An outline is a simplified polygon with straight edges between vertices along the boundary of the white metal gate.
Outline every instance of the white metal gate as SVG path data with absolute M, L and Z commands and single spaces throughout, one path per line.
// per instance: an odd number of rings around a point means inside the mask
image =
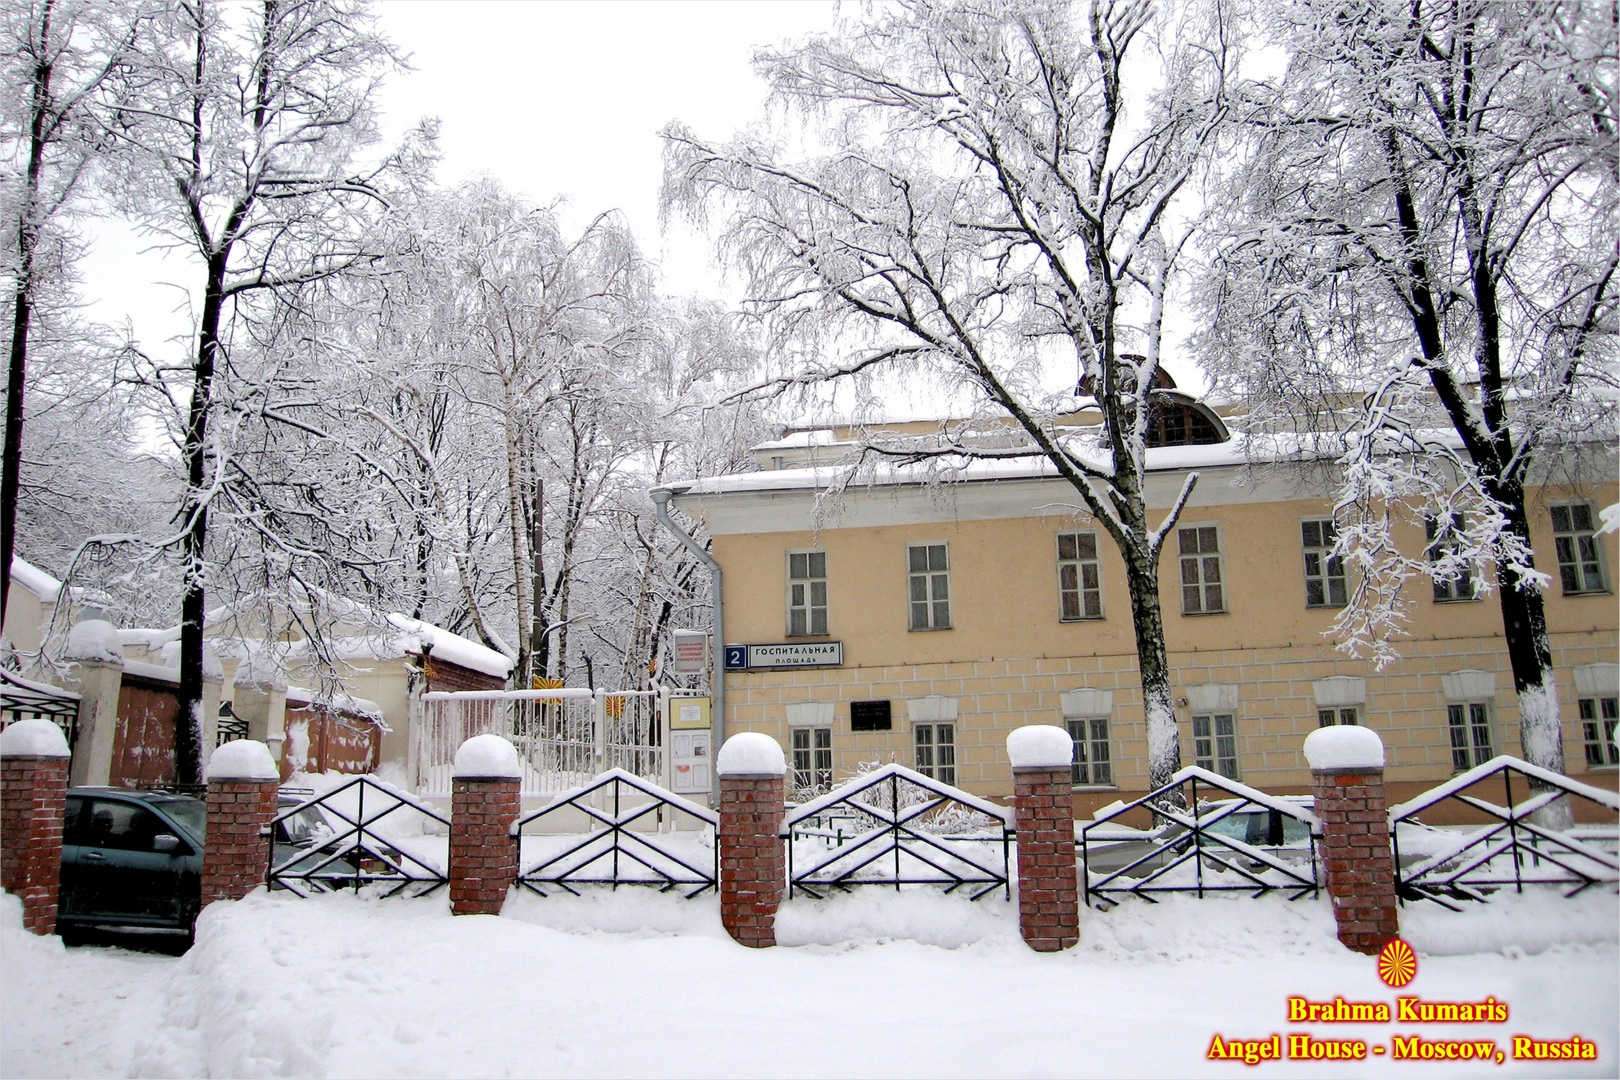
M 521 691 L 430 692 L 423 696 L 423 714 L 414 731 L 417 792 L 424 797 L 446 797 L 451 793 L 454 754 L 465 739 L 491 732 L 511 741 L 518 751 L 523 770 L 521 792 L 525 795 L 553 794 L 575 788 L 614 767 L 665 786 L 670 784 L 665 691 L 598 691 L 564 688 Z

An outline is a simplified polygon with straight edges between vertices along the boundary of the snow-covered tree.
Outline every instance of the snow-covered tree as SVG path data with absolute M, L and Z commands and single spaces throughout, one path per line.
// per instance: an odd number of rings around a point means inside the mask
M 1086 5 L 1034 0 L 906 1 L 874 9 L 857 25 L 759 60 L 781 104 L 815 120 L 819 152 L 799 156 L 754 135 L 721 145 L 675 125 L 666 130 L 666 200 L 695 213 L 720 212 L 724 247 L 747 276 L 753 310 L 771 324 L 775 354 L 787 364 L 773 389 L 930 372 L 969 392 L 981 412 L 946 441 L 872 444 L 871 453 L 916 462 L 1044 454 L 1123 555 L 1140 669 L 1151 785 L 1164 785 L 1179 765 L 1179 752 L 1159 593 L 1159 555 L 1197 478 L 1191 475 L 1167 514 L 1151 515 L 1144 492 L 1146 438 L 1155 408 L 1164 310 L 1189 228 L 1187 200 L 1225 115 L 1223 91 L 1231 58 L 1219 7 L 1189 4 L 1158 12 L 1139 0 L 1101 0 Z M 1076 381 L 1102 414 L 1100 431 L 1076 434 L 1058 419 L 1077 408 Z M 1053 394 L 1047 376 L 1054 360 L 1079 375 Z
M 176 770 L 181 783 L 198 781 L 203 624 L 209 573 L 209 520 L 228 473 L 228 454 L 212 425 L 219 388 L 232 384 L 234 334 L 250 316 L 272 317 L 275 303 L 314 281 L 367 265 L 374 252 L 366 240 L 381 202 L 376 176 L 404 159 L 366 160 L 366 149 L 375 139 L 371 100 L 378 80 L 395 58 L 362 0 L 267 0 L 241 6 L 197 0 L 166 7 L 137 41 L 130 67 L 137 90 L 114 124 L 125 200 L 138 228 L 198 260 L 196 331 L 187 360 L 158 359 L 159 382 L 177 414 L 176 446 L 185 475 L 174 540 L 183 562 L 180 697 L 183 721 L 176 725 Z
M 1343 456 L 1338 551 L 1358 572 L 1358 586 L 1337 627 L 1348 647 L 1387 662 L 1404 625 L 1401 583 L 1413 575 L 1486 581 L 1482 565 L 1491 561 L 1520 713 L 1523 753 L 1533 763 L 1562 773 L 1564 763 L 1540 573 L 1531 552 L 1526 487 L 1615 442 L 1616 221 L 1620 221 L 1616 17 L 1612 4 L 1506 4 L 1491 0 L 1298 0 L 1276 7 L 1272 28 L 1289 57 L 1286 72 L 1249 94 L 1250 150 L 1207 287 L 1211 316 L 1207 355 L 1215 382 L 1249 403 L 1251 424 L 1267 430 L 1316 429 L 1312 455 Z M 1428 552 L 1402 550 L 1391 530 L 1403 517 L 1429 520 L 1435 539 Z
M 69 340 L 63 290 L 75 252 L 74 238 L 60 224 L 91 161 L 106 148 L 101 129 L 115 96 L 115 75 L 144 19 L 138 5 L 122 11 L 81 0 L 29 0 L 7 5 L 0 15 L 0 151 L 18 167 L 7 170 L 1 202 L 9 235 L 3 263 L 11 281 L 6 297 L 11 313 L 3 466 L 0 470 L 0 621 L 5 613 L 22 487 L 25 403 L 30 386 L 28 370 L 30 335 L 48 314 L 56 345 Z

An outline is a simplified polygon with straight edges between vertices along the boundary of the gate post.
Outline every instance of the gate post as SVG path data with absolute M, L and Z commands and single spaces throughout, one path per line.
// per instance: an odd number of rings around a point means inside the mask
M 202 860 L 200 908 L 220 899 L 236 900 L 244 897 L 265 881 L 271 844 L 269 827 L 276 815 L 279 770 L 266 744 L 252 740 L 232 740 L 214 750 L 205 769 L 208 832 Z
M 61 729 L 50 719 L 36 717 L 13 722 L 0 732 L 0 856 L 0 887 L 22 899 L 24 928 L 39 936 L 55 932 L 59 893 L 61 857 L 70 750 Z
M 1303 749 L 1312 770 L 1315 814 L 1323 828 L 1322 855 L 1327 889 L 1331 898 L 1341 943 L 1351 950 L 1373 955 L 1398 934 L 1394 863 L 1391 853 L 1384 776 L 1384 748 L 1377 733 L 1357 724 L 1321 728 L 1307 736 Z
M 750 947 L 775 946 L 774 919 L 785 888 L 786 866 L 781 830 L 785 810 L 784 781 L 786 766 L 783 752 L 776 740 L 762 733 L 744 732 L 732 736 L 721 748 L 716 759 L 719 793 L 717 838 L 722 924 L 735 941 Z
M 1014 730 L 1007 738 L 1007 750 L 1013 771 L 1020 933 L 1028 946 L 1038 952 L 1055 952 L 1074 946 L 1079 938 L 1079 902 L 1072 794 L 1073 741 L 1066 730 L 1050 725 L 1028 725 Z
M 464 741 L 455 753 L 450 825 L 448 878 L 453 915 L 500 914 L 508 891 L 517 878 L 519 841 L 511 829 L 521 814 L 521 765 L 514 744 L 498 735 L 486 733 Z

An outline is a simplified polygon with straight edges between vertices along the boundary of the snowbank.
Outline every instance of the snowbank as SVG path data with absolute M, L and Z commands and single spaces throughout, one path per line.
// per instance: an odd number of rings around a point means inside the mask
M 13 722 L 0 731 L 0 757 L 50 757 L 69 758 L 71 754 L 66 738 L 59 727 L 53 721 L 40 717 L 34 717 Z
M 520 778 L 522 774 L 521 763 L 516 749 L 511 742 L 496 734 L 487 733 L 472 737 L 461 744 L 454 757 L 453 775 L 458 778 Z
M 1316 729 L 1305 738 L 1303 749 L 1308 763 L 1313 770 L 1325 770 L 1371 768 L 1383 768 L 1385 761 L 1384 748 L 1380 737 L 1372 729 L 1358 725 L 1340 725 Z
M 216 748 L 209 758 L 205 772 L 205 779 L 209 781 L 224 780 L 279 780 L 279 770 L 268 748 L 263 742 L 242 739 L 229 741 Z
M 1007 751 L 1013 769 L 1066 768 L 1072 767 L 1074 751 L 1073 740 L 1066 730 L 1052 725 L 1026 725 L 1013 730 L 1006 738 Z
M 716 760 L 717 774 L 721 776 L 770 775 L 782 775 L 786 768 L 784 754 L 779 744 L 771 736 L 755 732 L 743 732 L 730 736 L 721 748 Z

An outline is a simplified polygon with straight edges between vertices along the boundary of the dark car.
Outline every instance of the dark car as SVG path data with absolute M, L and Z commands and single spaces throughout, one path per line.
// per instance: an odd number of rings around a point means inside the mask
M 201 799 L 177 794 L 96 787 L 75 787 L 67 791 L 57 928 L 64 940 L 74 940 L 91 931 L 107 930 L 166 935 L 190 940 L 200 905 L 202 860 L 206 834 L 206 803 Z M 333 845 L 318 847 L 336 832 L 316 805 L 287 814 L 304 800 L 285 792 L 278 797 L 278 816 L 273 835 L 272 862 L 281 865 L 319 855 L 320 875 L 337 879 L 356 874 Z
M 205 803 L 200 799 L 167 793 L 83 787 L 68 790 L 64 826 L 57 927 L 64 940 L 79 937 L 84 931 L 109 928 L 168 933 L 190 937 L 199 905 L 202 856 L 205 830 Z

